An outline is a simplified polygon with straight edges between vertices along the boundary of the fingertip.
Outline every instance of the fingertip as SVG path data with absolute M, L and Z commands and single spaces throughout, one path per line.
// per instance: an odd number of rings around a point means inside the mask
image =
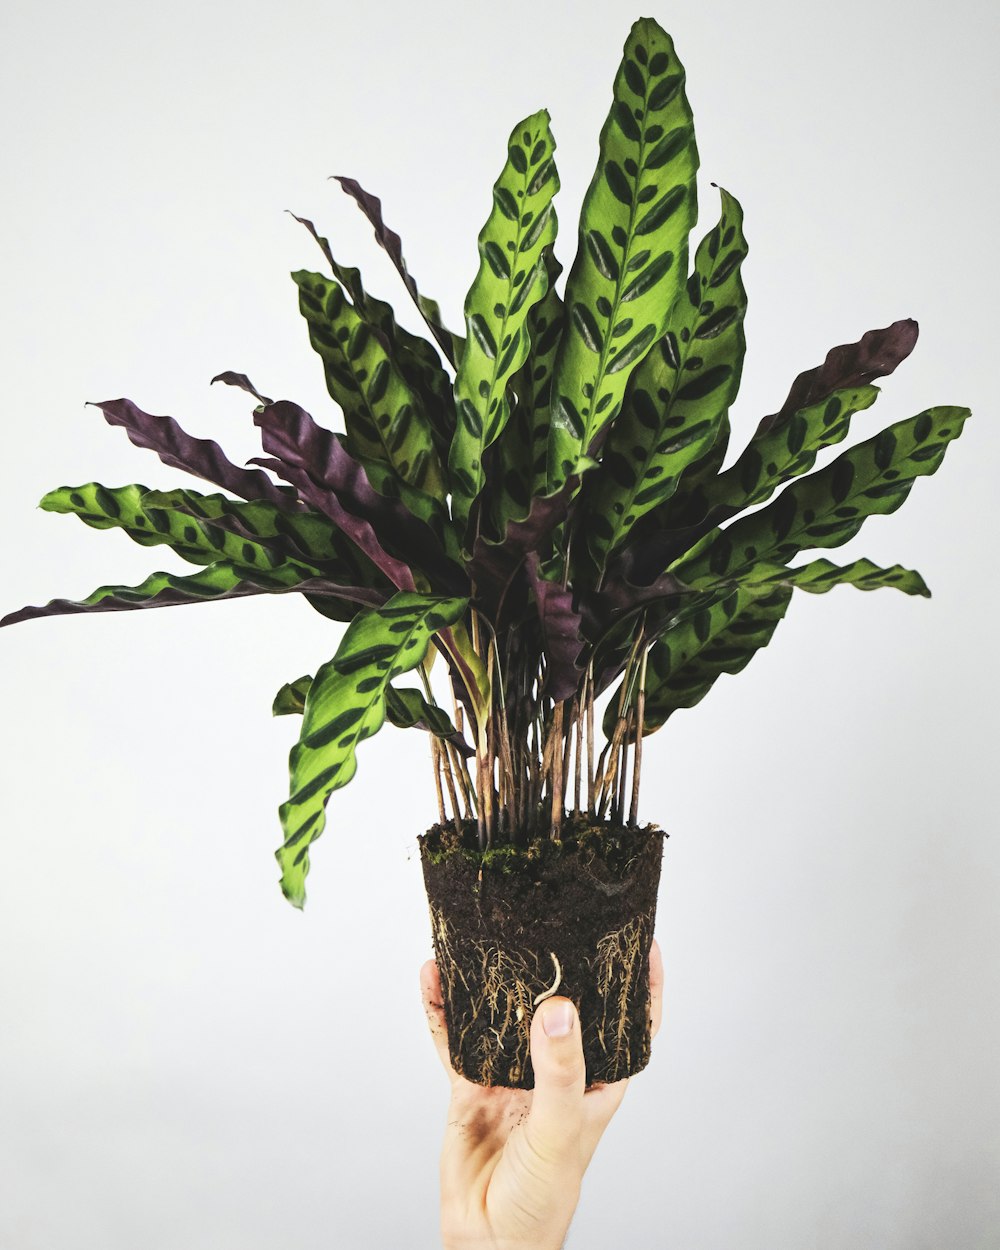
M 536 1013 L 537 1024 L 545 1038 L 559 1040 L 569 1037 L 578 1027 L 578 1014 L 574 1003 L 570 999 L 562 997 L 554 997 L 543 1002 Z

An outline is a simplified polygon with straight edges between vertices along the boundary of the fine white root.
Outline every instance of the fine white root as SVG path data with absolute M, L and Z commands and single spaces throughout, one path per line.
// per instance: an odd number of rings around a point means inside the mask
M 550 952 L 550 956 L 553 962 L 556 972 L 556 976 L 552 986 L 541 993 L 534 1000 L 534 1006 L 538 1006 L 542 1001 L 555 994 L 561 982 L 562 973 L 559 962 L 554 952 Z

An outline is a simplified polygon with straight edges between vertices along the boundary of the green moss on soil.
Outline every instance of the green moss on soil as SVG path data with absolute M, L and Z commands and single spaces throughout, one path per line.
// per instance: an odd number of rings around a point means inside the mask
M 495 845 L 484 851 L 479 850 L 476 822 L 465 820 L 457 834 L 453 823 L 435 824 L 420 840 L 431 863 L 439 863 L 458 854 L 475 864 L 507 874 L 516 873 L 529 865 L 549 862 L 568 854 L 582 857 L 584 861 L 601 860 L 615 876 L 623 876 L 635 858 L 639 847 L 651 832 L 661 832 L 655 824 L 638 827 L 628 827 L 610 823 L 594 824 L 584 815 L 570 816 L 563 824 L 560 838 L 554 840 L 547 834 L 538 834 L 524 846 L 507 843 Z

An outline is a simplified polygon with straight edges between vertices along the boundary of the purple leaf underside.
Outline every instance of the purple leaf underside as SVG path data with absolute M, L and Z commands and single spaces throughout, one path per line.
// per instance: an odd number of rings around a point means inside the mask
M 257 460 L 293 484 L 302 498 L 331 518 L 400 589 L 414 590 L 412 566 L 425 572 L 438 589 L 460 594 L 468 592 L 460 569 L 450 561 L 430 528 L 412 515 L 399 500 L 387 498 L 374 490 L 363 470 L 335 435 L 319 426 L 305 410 L 290 401 L 280 401 L 255 412 L 254 421 L 261 428 L 264 448 L 274 460 Z M 388 554 L 384 542 L 403 554 L 404 560 Z
M 885 328 L 867 331 L 858 342 L 835 347 L 829 351 L 822 365 L 802 373 L 795 379 L 785 402 L 777 412 L 763 418 L 755 433 L 760 436 L 777 424 L 787 421 L 796 411 L 820 401 L 839 389 L 867 384 L 878 378 L 890 375 L 912 351 L 918 336 L 918 323 L 911 319 L 903 319 Z
M 151 597 L 139 600 L 111 594 L 94 605 L 65 599 L 55 599 L 45 605 L 27 606 L 0 619 L 0 628 L 28 620 L 63 615 L 126 611 L 213 602 L 257 595 L 299 593 L 335 598 L 357 603 L 361 607 L 381 606 L 386 600 L 386 596 L 375 590 L 359 587 L 346 587 L 322 578 L 313 578 L 292 586 L 260 585 L 247 581 L 225 591 L 213 594 L 196 594 L 168 586 Z
M 579 612 L 574 608 L 572 591 L 560 583 L 544 579 L 540 572 L 538 556 L 533 551 L 525 557 L 525 568 L 535 600 L 541 625 L 547 668 L 545 692 L 554 702 L 562 702 L 574 695 L 579 688 L 582 667 L 580 660 L 585 645 L 581 632 L 582 620 Z
M 535 497 L 525 519 L 507 522 L 503 538 L 496 543 L 481 536 L 476 539 L 468 568 L 470 577 L 475 585 L 478 600 L 498 617 L 512 581 L 530 553 L 538 553 L 550 535 L 566 516 L 579 478 L 570 477 L 553 495 Z
M 273 482 L 269 476 L 258 469 L 244 469 L 232 463 L 216 442 L 189 436 L 172 417 L 147 414 L 128 399 L 120 399 L 90 404 L 101 410 L 109 424 L 123 427 L 134 445 L 154 451 L 164 463 L 215 484 L 246 500 L 264 500 L 287 512 L 294 511 L 298 505 L 293 493 Z
M 415 281 L 408 271 L 402 252 L 402 242 L 399 234 L 387 227 L 382 216 L 381 200 L 364 189 L 355 179 L 343 176 L 334 176 L 344 191 L 354 199 L 374 229 L 376 238 L 391 259 L 432 334 L 451 365 L 456 366 L 455 353 L 451 337 L 447 330 L 428 318 L 421 303 L 421 298 Z

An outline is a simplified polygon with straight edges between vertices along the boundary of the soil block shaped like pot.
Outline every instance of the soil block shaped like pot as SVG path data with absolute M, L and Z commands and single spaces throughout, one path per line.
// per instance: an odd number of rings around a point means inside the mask
M 122 397 L 95 404 L 106 420 L 170 466 L 212 483 L 208 490 L 89 483 L 52 490 L 40 505 L 177 556 L 193 567 L 9 613 L 2 624 L 61 614 L 143 609 L 287 593 L 328 621 L 332 640 L 274 697 L 274 714 L 301 715 L 277 855 L 285 897 L 302 908 L 311 850 L 325 828 L 328 799 L 356 775 L 358 748 L 388 722 L 422 741 L 432 760 L 425 829 L 435 795 L 439 825 L 420 844 L 455 1065 L 473 1081 L 530 1085 L 526 1038 L 532 1012 L 545 994 L 566 994 L 579 1006 L 591 1080 L 615 1080 L 641 1068 L 649 1058 L 647 963 L 663 837 L 638 821 L 644 746 L 676 711 L 697 705 L 721 675 L 739 673 L 772 638 L 796 589 L 819 594 L 841 584 L 929 595 L 917 571 L 857 559 L 845 564 L 801 555 L 854 539 L 868 517 L 897 510 L 919 477 L 935 473 L 970 412 L 937 405 L 877 431 L 866 411 L 918 338 L 913 319 L 868 331 L 798 374 L 776 411 L 731 417 L 745 359 L 744 211 L 727 189 L 703 190 L 711 218 L 696 237 L 698 156 L 683 67 L 669 35 L 649 18 L 633 24 L 611 92 L 595 170 L 567 246 L 568 274 L 557 258 L 557 162 L 548 111 L 533 112 L 493 145 L 499 174 L 477 221 L 479 258 L 457 333 L 416 284 L 377 198 L 346 176 L 338 182 L 371 223 L 425 324 L 423 335 L 405 328 L 306 218 L 296 218 L 319 247 L 316 267 L 291 274 L 307 340 L 317 355 L 335 411 L 315 418 L 291 400 L 268 398 L 242 373 L 224 370 L 214 379 L 247 392 L 264 455 L 242 468 L 210 442 Z M 428 129 L 427 182 L 440 195 L 462 169 Z M 837 452 L 858 413 L 861 437 Z M 461 253 L 442 237 L 442 257 Z
M 481 856 L 476 845 L 475 826 L 466 826 L 457 837 L 453 826 L 436 826 L 419 840 L 436 960 L 441 979 L 452 1061 L 455 1070 L 476 1083 L 532 1088 L 528 1035 L 535 1006 L 555 993 L 575 1001 L 581 1020 L 588 1083 L 617 1081 L 646 1067 L 650 1051 L 649 951 L 653 935 L 664 834 L 655 828 L 567 828 L 558 841 L 539 840 L 529 852 Z

